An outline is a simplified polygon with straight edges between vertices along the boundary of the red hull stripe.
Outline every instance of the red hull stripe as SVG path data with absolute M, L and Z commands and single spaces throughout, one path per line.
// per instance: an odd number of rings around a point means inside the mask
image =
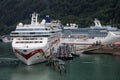
M 68 44 L 79 45 L 93 45 L 90 43 L 61 43 L 64 44 Z
M 39 49 L 31 52 L 27 54 L 26 55 L 19 51 L 15 49 L 15 52 L 20 55 L 24 57 L 26 59 L 28 59 L 32 56 L 38 53 L 41 53 L 42 56 L 45 56 L 45 54 L 42 49 Z

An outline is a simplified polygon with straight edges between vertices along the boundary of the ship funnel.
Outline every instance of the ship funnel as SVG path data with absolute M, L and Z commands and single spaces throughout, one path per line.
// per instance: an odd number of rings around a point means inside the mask
M 50 23 L 51 21 L 50 17 L 49 16 L 48 14 L 45 18 L 46 23 Z
M 32 15 L 31 22 L 31 24 L 38 24 L 37 17 L 38 19 L 38 14 L 34 12 Z
M 95 27 L 102 27 L 102 26 L 99 20 L 95 18 L 94 23 L 95 23 Z

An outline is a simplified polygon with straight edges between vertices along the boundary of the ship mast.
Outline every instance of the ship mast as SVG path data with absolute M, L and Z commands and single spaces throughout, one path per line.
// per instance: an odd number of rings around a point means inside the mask
M 31 24 L 38 24 L 38 14 L 34 12 L 32 15 L 31 22 Z
M 94 22 L 96 27 L 102 27 L 102 26 L 99 20 L 95 18 Z

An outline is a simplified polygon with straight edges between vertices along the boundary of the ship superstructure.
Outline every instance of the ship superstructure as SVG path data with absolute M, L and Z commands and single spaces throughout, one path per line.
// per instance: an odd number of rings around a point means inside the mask
M 23 23 L 19 23 L 16 28 L 16 30 L 11 32 L 11 35 L 13 39 L 12 44 L 13 50 L 17 57 L 26 64 L 29 65 L 45 61 L 47 59 L 45 58 L 49 56 L 53 53 L 57 52 L 57 49 L 60 43 L 61 29 L 61 24 L 59 20 L 51 21 L 49 17 L 50 16 L 46 16 L 46 18 L 41 21 L 43 22 L 39 23 L 37 19 L 38 19 L 38 14 L 34 13 L 33 12 L 31 20 L 31 24 L 27 24 L 23 25 Z
M 109 26 L 102 26 L 99 20 L 95 19 L 94 24 L 95 22 L 95 26 L 88 27 L 84 28 L 70 29 L 70 28 L 68 29 L 64 28 L 62 32 L 63 34 L 61 40 L 62 40 L 61 43 L 64 43 L 76 45 L 85 46 L 85 45 L 87 46 L 91 45 L 95 43 L 110 44 L 116 42 L 116 41 L 120 41 L 120 32 L 118 28 Z

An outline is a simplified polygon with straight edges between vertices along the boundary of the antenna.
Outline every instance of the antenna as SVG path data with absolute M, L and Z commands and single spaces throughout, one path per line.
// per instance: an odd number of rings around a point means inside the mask
M 95 27 L 102 27 L 102 26 L 99 20 L 95 18 L 94 23 L 95 23 Z

